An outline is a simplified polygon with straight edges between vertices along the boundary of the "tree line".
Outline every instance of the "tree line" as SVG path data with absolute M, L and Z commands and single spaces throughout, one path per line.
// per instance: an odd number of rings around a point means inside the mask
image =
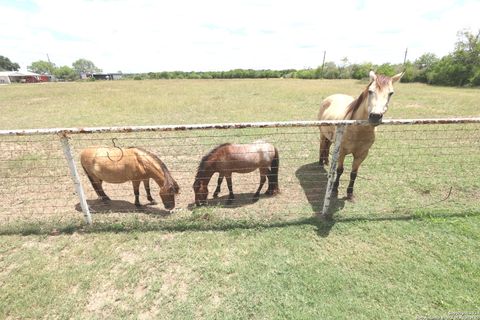
M 51 75 L 59 79 L 71 81 L 80 79 L 81 73 L 90 74 L 99 72 L 103 72 L 100 68 L 96 67 L 92 61 L 81 58 L 72 63 L 72 67 L 66 65 L 62 66 L 57 66 L 50 61 L 40 60 L 33 62 L 27 68 L 28 71 L 40 74 Z M 12 62 L 9 58 L 0 55 L 0 70 L 11 71 L 18 71 L 20 68 L 20 64 Z
M 386 63 L 378 65 L 368 62 L 358 64 L 349 62 L 348 58 L 344 57 L 339 65 L 332 62 L 327 62 L 323 65 L 316 68 L 296 70 L 295 69 L 275 70 L 236 69 L 227 71 L 199 72 L 185 72 L 181 71 L 165 72 L 154 72 L 130 75 L 129 77 L 137 80 L 146 79 L 211 79 L 276 78 L 323 79 L 362 79 L 368 77 L 369 70 L 374 70 L 378 73 L 390 76 L 402 71 L 406 71 L 401 82 L 418 82 L 436 85 L 457 86 L 480 86 L 480 29 L 476 34 L 463 30 L 457 34 L 458 38 L 453 52 L 441 58 L 431 53 L 424 54 L 414 61 L 407 61 L 403 64 L 394 64 Z
M 457 86 L 480 86 L 480 29 L 476 34 L 467 30 L 463 30 L 458 32 L 453 52 L 442 57 L 438 57 L 431 53 L 426 53 L 413 61 L 407 61 L 403 64 L 394 64 L 386 63 L 378 65 L 368 62 L 358 64 L 349 62 L 348 58 L 343 58 L 339 64 L 328 62 L 316 68 L 296 70 L 297 69 L 271 70 L 237 69 L 226 71 L 191 72 L 177 71 L 169 71 L 124 75 L 124 78 L 129 78 L 137 80 L 150 79 L 228 79 L 287 78 L 310 79 L 362 79 L 368 76 L 369 70 L 374 70 L 378 73 L 391 76 L 401 71 L 406 71 L 401 82 L 418 82 L 436 85 Z M 32 63 L 27 69 L 32 72 L 55 75 L 58 79 L 75 80 L 79 78 L 81 73 L 89 73 L 102 72 L 90 60 L 80 59 L 73 63 L 72 67 L 66 66 L 57 67 L 52 63 L 40 60 Z M 11 62 L 8 58 L 0 56 L 0 69 L 9 70 L 17 70 L 21 67 L 16 63 Z

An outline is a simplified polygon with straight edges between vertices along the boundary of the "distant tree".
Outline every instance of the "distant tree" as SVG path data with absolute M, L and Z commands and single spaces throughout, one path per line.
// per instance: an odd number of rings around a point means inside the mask
M 396 71 L 394 66 L 392 64 L 388 63 L 384 63 L 376 68 L 376 73 L 381 74 L 388 76 L 392 76 L 394 75 Z
M 432 71 L 429 75 L 429 82 L 435 84 L 457 86 L 473 86 L 480 85 L 480 30 L 475 34 L 465 30 L 464 30 L 457 33 L 458 39 L 454 52 L 441 58 L 439 62 L 435 65 Z
M 32 62 L 32 64 L 26 68 L 28 69 L 26 70 L 33 72 L 41 74 L 50 74 L 50 75 L 54 74 L 55 66 L 54 64 L 47 61 L 41 60 L 37 60 L 39 61 Z
M 19 64 L 13 62 L 8 58 L 0 55 L 0 70 L 13 71 L 18 71 L 20 68 Z
M 72 81 L 78 79 L 78 75 L 75 71 L 75 70 L 68 66 L 61 66 L 63 67 L 59 67 L 54 70 L 54 75 L 59 79 Z
M 340 74 L 339 70 L 334 62 L 326 62 L 324 66 L 323 74 L 323 78 L 328 79 L 338 79 Z
M 369 71 L 373 70 L 373 64 L 369 62 L 366 62 L 362 64 L 356 64 L 352 65 L 352 78 L 357 79 L 361 79 L 368 78 L 369 72 Z
M 341 59 L 341 63 L 339 67 L 338 66 L 339 74 L 339 78 L 343 79 L 347 79 L 351 78 L 352 72 L 352 66 L 349 61 L 347 57 L 345 57 Z
M 76 73 L 80 74 L 81 73 L 97 73 L 102 72 L 102 70 L 95 66 L 95 65 L 92 61 L 84 59 L 78 59 L 78 60 L 72 63 L 73 69 L 74 69 Z
M 475 35 L 467 30 L 463 30 L 457 33 L 458 40 L 456 46 L 453 56 L 455 63 L 464 66 L 462 69 L 463 73 L 459 75 L 463 79 L 459 79 L 460 85 L 480 85 L 480 28 Z
M 414 81 L 422 82 L 427 83 L 428 81 L 429 75 L 439 60 L 435 54 L 431 53 L 425 53 L 415 60 L 413 64 L 413 68 L 415 69 L 415 74 Z

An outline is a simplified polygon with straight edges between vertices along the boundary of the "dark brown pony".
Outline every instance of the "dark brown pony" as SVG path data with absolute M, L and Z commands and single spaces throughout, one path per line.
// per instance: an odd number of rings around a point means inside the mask
M 220 145 L 215 148 L 203 157 L 199 165 L 193 186 L 195 194 L 195 201 L 196 205 L 201 205 L 206 204 L 208 195 L 208 184 L 214 173 L 219 172 L 218 184 L 212 197 L 216 198 L 220 191 L 220 187 L 224 177 L 226 178 L 229 191 L 229 195 L 227 204 L 231 204 L 234 198 L 231 179 L 232 173 L 247 173 L 252 172 L 258 168 L 260 171 L 260 184 L 253 198 L 253 201 L 258 200 L 260 192 L 268 176 L 268 188 L 265 194 L 272 195 L 279 193 L 278 179 L 279 161 L 278 150 L 271 144 L 261 141 L 257 141 L 251 144 L 234 144 L 228 143 Z
M 135 197 L 135 206 L 140 207 L 139 194 L 139 186 L 143 180 L 148 199 L 151 203 L 155 203 L 153 198 L 150 193 L 149 180 L 151 178 L 159 185 L 161 198 L 166 209 L 171 211 L 175 206 L 175 195 L 179 193 L 179 187 L 177 183 L 173 178 L 165 165 L 157 156 L 150 152 L 140 148 L 130 147 L 131 148 L 105 147 L 93 147 L 82 150 L 80 157 L 81 163 L 97 195 L 104 201 L 109 201 L 110 199 L 105 193 L 102 186 L 103 181 L 111 183 L 123 183 L 128 181 L 132 181 Z
M 376 75 L 372 70 L 370 73 L 370 83 L 356 100 L 350 96 L 342 94 L 337 94 L 327 97 L 321 104 L 318 120 L 368 120 L 371 125 L 367 126 L 359 126 L 353 125 L 346 128 L 342 138 L 338 161 L 336 181 L 333 186 L 333 195 L 337 195 L 340 177 L 344 170 L 344 159 L 346 155 L 353 154 L 354 159 L 350 176 L 350 182 L 347 189 L 347 199 L 353 200 L 353 188 L 359 167 L 366 158 L 370 148 L 373 144 L 375 139 L 375 126 L 381 123 L 381 119 L 387 110 L 390 99 L 394 92 L 393 88 L 393 84 L 401 79 L 404 73 L 400 73 L 390 78 L 383 75 Z M 331 126 L 320 126 L 320 165 L 328 165 L 329 149 L 331 144 L 334 139 L 336 127 Z

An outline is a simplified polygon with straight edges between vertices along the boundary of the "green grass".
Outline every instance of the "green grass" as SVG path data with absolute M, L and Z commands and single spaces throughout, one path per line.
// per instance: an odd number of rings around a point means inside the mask
M 117 137 L 121 145 L 139 144 L 157 152 L 173 172 L 182 187 L 179 203 L 181 210 L 169 216 L 154 206 L 144 212 L 117 212 L 116 208 L 132 208 L 133 194 L 130 186 L 114 197 L 114 208 L 93 214 L 93 226 L 83 225 L 81 214 L 74 209 L 77 203 L 57 137 L 0 138 L 0 148 L 8 151 L 0 156 L 0 187 L 6 202 L 1 212 L 0 233 L 0 318 L 17 318 L 260 319 L 414 319 L 421 316 L 442 317 L 451 312 L 480 312 L 480 228 L 479 129 L 473 125 L 453 126 L 380 126 L 377 139 L 360 171 L 356 186 L 357 203 L 350 203 L 339 199 L 332 204 L 333 222 L 320 221 L 313 215 L 321 208 L 326 171 L 318 167 L 318 129 L 272 129 L 170 133 L 84 135 L 72 137 L 71 143 L 76 151 L 90 144 L 110 144 L 113 137 Z M 354 81 L 249 80 L 241 81 L 173 81 L 130 81 L 1 86 L 0 91 L 0 129 L 47 127 L 134 125 L 255 121 L 315 120 L 320 101 L 329 94 L 340 92 L 357 95 L 367 84 Z M 258 176 L 235 178 L 234 185 L 239 205 L 232 208 L 217 206 L 190 210 L 192 176 L 200 157 L 213 146 L 226 140 L 249 141 L 260 137 L 273 141 L 281 151 L 281 195 L 251 204 L 249 200 Z M 387 116 L 391 118 L 478 116 L 479 90 L 433 87 L 415 84 L 398 84 Z M 339 193 L 344 194 L 348 177 L 347 169 Z M 37 202 L 50 191 L 55 199 Z M 40 181 L 37 176 L 44 174 L 48 179 Z M 89 199 L 94 199 L 91 190 L 87 189 Z

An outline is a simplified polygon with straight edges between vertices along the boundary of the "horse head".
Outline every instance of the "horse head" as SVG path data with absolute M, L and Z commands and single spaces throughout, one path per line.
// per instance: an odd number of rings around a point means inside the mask
M 368 88 L 368 117 L 369 123 L 373 125 L 377 125 L 381 122 L 383 115 L 387 112 L 388 108 L 388 104 L 394 92 L 393 87 L 393 83 L 398 82 L 404 74 L 404 71 L 392 77 L 388 77 L 383 75 L 377 75 L 371 70 L 369 75 L 371 82 Z
M 174 209 L 175 205 L 175 197 L 179 192 L 180 189 L 176 181 L 172 180 L 174 181 L 170 181 L 170 183 L 166 184 L 161 188 L 159 193 L 163 203 L 166 210 L 170 210 Z

